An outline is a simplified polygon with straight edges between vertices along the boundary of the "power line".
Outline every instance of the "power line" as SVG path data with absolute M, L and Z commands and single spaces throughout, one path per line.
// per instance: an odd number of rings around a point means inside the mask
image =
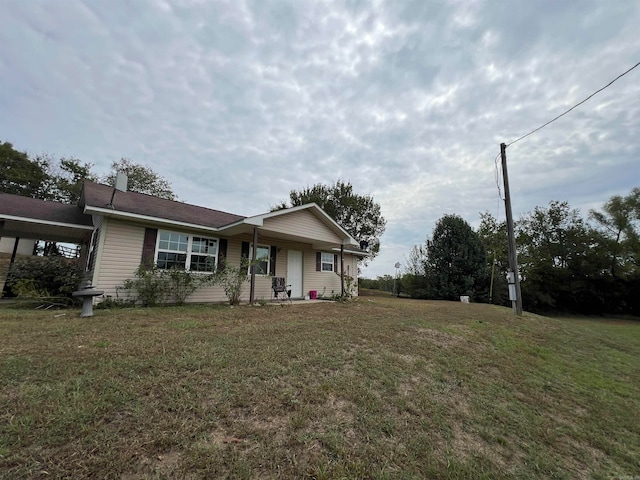
M 640 61 L 632 67 L 618 76 L 606 85 L 599 89 L 594 92 L 583 100 L 578 103 L 563 113 L 557 116 L 551 120 L 541 126 L 522 136 L 517 139 L 506 145 L 508 147 L 525 138 L 533 134 L 567 114 L 590 99 L 597 94 L 610 86 L 619 79 L 636 68 L 636 67 L 640 66 Z

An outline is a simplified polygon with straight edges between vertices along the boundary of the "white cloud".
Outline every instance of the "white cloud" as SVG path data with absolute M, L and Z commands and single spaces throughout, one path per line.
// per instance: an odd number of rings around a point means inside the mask
M 415 243 L 422 243 L 442 214 L 455 213 L 476 224 L 479 211 L 496 211 L 495 158 L 501 142 L 509 142 L 554 117 L 640 60 L 640 7 L 632 2 L 483 1 L 329 2 L 197 1 L 97 2 L 74 0 L 59 2 L 8 0 L 3 3 L 4 20 L 0 38 L 0 136 L 24 151 L 69 156 L 96 163 L 96 170 L 106 171 L 112 161 L 124 156 L 149 165 L 169 179 L 183 200 L 246 215 L 262 212 L 286 197 L 290 189 L 339 179 L 350 180 L 359 193 L 373 194 L 389 221 L 380 256 L 364 273 L 371 276 L 394 272 L 392 267 Z M 507 149 L 515 215 L 559 198 L 585 210 L 638 185 L 640 145 L 636 133 L 640 117 L 638 70 L 543 131 Z

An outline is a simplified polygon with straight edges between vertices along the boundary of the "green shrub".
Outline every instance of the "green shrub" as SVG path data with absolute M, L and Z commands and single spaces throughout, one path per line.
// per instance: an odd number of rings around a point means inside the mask
M 209 283 L 209 275 L 198 273 L 192 273 L 187 271 L 175 269 L 168 270 L 162 273 L 168 282 L 169 295 L 177 305 L 183 305 L 188 297 L 192 294 L 199 288 Z
M 226 263 L 223 269 L 215 273 L 211 278 L 211 282 L 222 287 L 225 294 L 229 300 L 230 305 L 239 305 L 241 298 L 242 289 L 248 277 L 248 271 L 249 263 L 244 260 L 239 268 Z
M 178 269 L 164 270 L 159 269 L 155 266 L 140 265 L 135 272 L 135 278 L 126 280 L 118 290 L 124 290 L 135 297 L 132 303 L 139 303 L 144 306 L 154 306 L 159 304 L 168 303 L 183 305 L 188 297 L 201 287 L 212 282 L 212 276 Z
M 127 308 L 135 306 L 135 299 L 128 299 L 114 298 L 108 294 L 101 302 L 94 306 L 94 308 L 99 309 L 108 309 Z
M 154 306 L 161 303 L 165 303 L 168 296 L 168 283 L 161 270 L 154 266 L 150 267 L 140 265 L 135 272 L 135 279 L 129 279 L 124 282 L 122 289 L 135 296 L 135 302 L 138 302 L 144 306 Z
M 16 296 L 35 297 L 72 297 L 72 292 L 78 289 L 82 275 L 77 260 L 54 256 L 38 257 L 18 258 L 13 264 L 7 277 L 7 285 L 11 294 Z
M 135 272 L 135 278 L 126 280 L 116 291 L 124 291 L 128 293 L 129 299 L 116 298 L 116 302 L 127 302 L 138 303 L 144 306 L 153 306 L 165 303 L 171 303 L 181 305 L 185 303 L 186 299 L 198 289 L 208 285 L 217 285 L 221 286 L 231 305 L 238 305 L 241 300 L 242 290 L 248 278 L 248 267 L 254 264 L 245 260 L 240 267 L 235 267 L 219 259 L 225 267 L 212 274 L 205 274 L 177 269 L 161 270 L 154 266 L 140 265 Z

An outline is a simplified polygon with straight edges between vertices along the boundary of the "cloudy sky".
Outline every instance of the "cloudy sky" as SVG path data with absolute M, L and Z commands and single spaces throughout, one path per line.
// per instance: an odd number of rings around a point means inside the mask
M 288 196 L 288 191 L 321 182 L 351 181 L 357 193 L 372 194 L 388 221 L 380 255 L 363 273 L 371 277 L 391 272 L 414 244 L 422 244 L 442 215 L 456 212 L 476 227 L 481 211 L 499 212 L 494 162 L 501 142 L 508 143 L 558 115 L 640 61 L 640 2 L 633 0 L 360 1 L 176 0 L 0 0 L 0 139 L 34 155 L 47 152 L 55 157 L 70 156 L 95 164 L 95 171 L 105 173 L 112 161 L 124 157 L 148 165 L 171 182 L 180 200 L 245 215 L 260 214 Z M 626 194 L 640 183 L 640 71 L 639 67 L 579 108 L 507 150 L 515 216 L 554 200 L 566 200 L 586 213 L 615 194 Z

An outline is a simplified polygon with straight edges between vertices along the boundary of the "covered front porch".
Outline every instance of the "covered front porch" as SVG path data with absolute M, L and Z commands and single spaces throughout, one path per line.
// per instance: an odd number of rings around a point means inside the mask
M 314 203 L 289 209 L 276 211 L 244 219 L 221 229 L 220 234 L 231 236 L 238 236 L 252 239 L 248 245 L 251 250 L 244 253 L 250 260 L 259 258 L 258 250 L 261 244 L 280 245 L 298 245 L 304 248 L 287 248 L 285 252 L 279 247 L 275 247 L 278 252 L 287 253 L 286 271 L 272 272 L 273 277 L 284 277 L 294 292 L 293 298 L 306 303 L 312 300 L 299 300 L 307 297 L 308 289 L 302 286 L 311 284 L 309 268 L 309 252 L 315 257 L 311 262 L 316 266 L 315 270 L 322 272 L 323 254 L 337 259 L 331 262 L 329 271 L 339 276 L 340 280 L 339 295 L 345 296 L 345 279 L 352 274 L 357 275 L 357 266 L 345 272 L 345 251 L 351 256 L 365 256 L 366 252 L 357 249 L 358 243 L 350 235 Z M 253 305 L 256 301 L 256 277 L 259 273 L 254 265 L 250 270 L 250 280 L 249 303 Z M 300 281 L 300 289 L 296 288 Z M 308 255 L 305 260 L 302 255 Z

